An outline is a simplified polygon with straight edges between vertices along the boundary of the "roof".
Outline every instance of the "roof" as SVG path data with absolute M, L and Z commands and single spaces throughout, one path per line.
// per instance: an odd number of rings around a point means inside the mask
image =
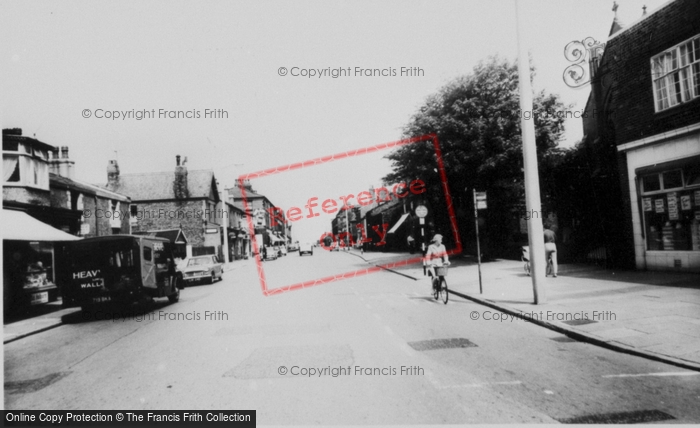
M 243 195 L 241 190 L 238 186 L 226 189 L 225 189 L 228 193 L 229 197 L 236 199 L 242 199 Z M 256 192 L 252 190 L 246 190 L 245 195 L 247 199 L 266 198 L 265 196 Z
M 164 238 L 168 240 L 173 243 L 177 243 L 181 240 L 185 243 L 189 242 L 188 241 L 184 232 L 180 229 L 168 229 L 166 230 L 159 230 L 140 232 L 135 232 L 134 235 L 140 235 L 144 236 Z
M 74 189 L 86 194 L 99 196 L 108 199 L 126 202 L 130 202 L 129 197 L 103 188 L 95 185 L 61 176 L 53 173 L 49 173 L 50 187 L 68 189 L 70 190 Z
M 16 140 L 25 144 L 28 144 L 50 152 L 56 150 L 56 147 L 33 138 L 26 136 L 18 135 L 10 133 L 6 133 L 7 130 L 3 130 L 2 139 L 5 140 Z
M 118 184 L 115 187 L 109 184 L 105 187 L 110 190 L 126 195 L 131 198 L 132 202 L 162 200 L 176 200 L 173 183 L 175 178 L 175 171 L 163 172 L 128 174 L 120 174 Z M 187 199 L 192 199 L 213 198 L 217 203 L 219 199 L 214 174 L 212 170 L 193 170 L 187 172 L 187 184 L 189 196 Z

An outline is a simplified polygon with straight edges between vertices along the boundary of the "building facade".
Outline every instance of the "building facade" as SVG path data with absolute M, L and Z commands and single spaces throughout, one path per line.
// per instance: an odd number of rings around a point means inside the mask
M 174 171 L 136 174 L 121 174 L 117 160 L 111 160 L 107 168 L 108 181 L 105 189 L 129 196 L 131 200 L 128 216 L 133 233 L 152 233 L 169 230 L 181 230 L 186 238 L 185 254 L 179 254 L 182 258 L 213 253 L 223 259 L 223 225 L 227 220 L 227 213 L 219 207 L 219 194 L 214 173 L 210 170 L 199 170 L 189 171 L 178 154 Z
M 613 28 L 598 64 L 594 64 L 591 96 L 588 108 L 596 109 L 592 123 L 597 129 L 587 132 L 616 147 L 625 214 L 620 220 L 620 228 L 626 232 L 637 269 L 678 270 L 700 272 L 700 24 L 700 3 L 693 0 L 677 0 L 669 2 L 624 28 Z

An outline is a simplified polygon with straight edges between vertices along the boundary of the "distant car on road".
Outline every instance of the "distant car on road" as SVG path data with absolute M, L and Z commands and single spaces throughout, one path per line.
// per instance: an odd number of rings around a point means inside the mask
M 288 248 L 288 251 L 291 252 L 298 251 L 299 249 L 299 242 L 294 242 L 296 243 L 291 243 Z
M 305 242 L 299 246 L 299 255 L 302 256 L 302 255 L 307 253 L 311 255 L 313 255 L 313 247 L 311 243 Z
M 217 256 L 213 255 L 206 255 L 204 256 L 198 256 L 190 258 L 184 263 L 183 272 L 183 276 L 186 283 L 190 284 L 198 282 L 204 282 L 209 284 L 213 283 L 214 279 L 222 280 L 223 272 L 223 264 L 219 262 Z
M 272 260 L 276 260 L 278 256 L 278 253 L 275 247 L 269 246 L 265 246 L 260 255 L 261 261 Z

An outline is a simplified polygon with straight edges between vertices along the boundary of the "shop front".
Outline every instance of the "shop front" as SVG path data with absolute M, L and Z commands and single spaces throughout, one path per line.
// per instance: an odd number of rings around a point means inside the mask
M 25 212 L 3 209 L 3 224 L 13 225 L 3 231 L 3 283 L 4 311 L 6 315 L 20 314 L 26 312 L 33 306 L 56 301 L 60 293 L 59 286 L 56 281 L 55 268 L 55 246 L 66 241 L 80 240 L 80 238 L 54 228 L 32 217 Z
M 640 222 L 637 251 L 638 263 L 640 254 L 647 269 L 674 269 L 700 271 L 700 156 L 693 156 L 672 161 L 641 167 L 635 169 L 639 218 Z

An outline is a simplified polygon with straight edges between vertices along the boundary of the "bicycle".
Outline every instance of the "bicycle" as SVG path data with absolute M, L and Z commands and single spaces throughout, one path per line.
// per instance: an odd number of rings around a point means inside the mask
M 449 296 L 447 284 L 445 278 L 447 274 L 447 266 L 443 266 L 439 267 L 435 266 L 433 270 L 435 274 L 432 279 L 433 292 L 433 296 L 435 300 L 442 300 L 444 304 L 447 304 Z
M 529 246 L 522 246 L 522 256 L 521 258 L 524 263 L 524 269 L 528 276 L 530 275 L 530 270 L 531 270 L 529 258 Z M 551 252 L 547 259 L 546 276 L 552 275 L 553 272 L 552 255 Z

